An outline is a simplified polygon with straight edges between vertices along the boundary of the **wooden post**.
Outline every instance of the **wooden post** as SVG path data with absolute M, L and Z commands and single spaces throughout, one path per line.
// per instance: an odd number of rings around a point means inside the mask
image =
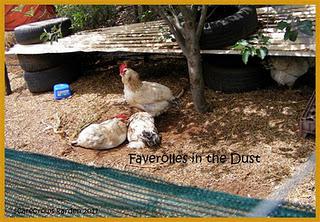
M 6 64 L 5 65 L 5 81 L 6 95 L 10 95 L 12 92 L 9 77 L 8 79 L 8 74 Z

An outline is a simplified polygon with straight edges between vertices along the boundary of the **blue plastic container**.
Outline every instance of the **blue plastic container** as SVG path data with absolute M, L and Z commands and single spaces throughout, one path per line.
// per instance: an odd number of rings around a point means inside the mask
M 70 97 L 72 94 L 71 89 L 69 84 L 61 83 L 63 84 L 58 84 L 54 85 L 54 99 L 57 100 L 64 99 Z

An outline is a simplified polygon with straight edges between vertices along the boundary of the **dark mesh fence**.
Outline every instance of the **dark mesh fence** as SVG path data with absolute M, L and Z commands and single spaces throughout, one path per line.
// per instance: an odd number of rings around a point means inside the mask
M 242 217 L 251 211 L 261 200 L 242 197 L 225 193 L 206 190 L 192 187 L 180 186 L 145 176 L 109 168 L 96 168 L 47 156 L 6 149 L 5 154 L 6 161 L 5 166 L 5 212 L 7 217 Z M 284 202 L 268 216 L 275 217 L 315 217 L 315 210 L 311 207 Z

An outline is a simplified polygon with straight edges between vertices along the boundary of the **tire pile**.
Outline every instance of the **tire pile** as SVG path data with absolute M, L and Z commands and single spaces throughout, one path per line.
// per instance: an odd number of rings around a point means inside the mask
M 258 60 L 251 59 L 247 65 L 244 65 L 240 56 L 230 55 L 224 55 L 218 56 L 211 55 L 209 56 L 203 56 L 203 72 L 205 84 L 211 89 L 228 93 L 240 92 L 244 92 L 264 88 L 270 79 L 270 76 Z M 207 17 L 202 35 L 200 41 L 200 47 L 207 50 L 214 49 L 223 49 L 226 47 L 234 45 L 238 40 L 246 38 L 257 31 L 258 25 L 257 13 L 255 6 L 239 5 L 221 5 L 219 6 L 209 6 L 208 9 Z
M 29 91 L 33 93 L 52 91 L 55 84 L 62 83 L 70 83 L 76 80 L 79 75 L 79 71 L 76 67 L 76 58 L 74 53 L 56 54 L 21 54 L 17 55 L 21 67 L 24 71 L 24 78 L 27 84 Z M 40 37 L 44 30 L 44 29 L 50 32 L 51 28 L 61 26 L 62 38 L 71 34 L 71 20 L 68 18 L 57 18 L 33 23 L 26 24 L 15 28 L 14 32 L 18 44 L 27 45 L 41 43 Z
M 206 85 L 211 89 L 227 93 L 233 93 L 246 92 L 250 91 L 264 88 L 272 82 L 269 71 L 265 69 L 263 65 L 261 64 L 260 59 L 251 58 L 246 66 L 241 60 L 241 56 L 237 55 L 211 55 L 203 57 L 203 77 Z
M 206 20 L 203 32 L 201 36 L 200 45 L 201 49 L 221 49 L 225 47 L 233 45 L 239 40 L 247 37 L 252 34 L 256 32 L 258 27 L 258 23 L 257 14 L 255 6 L 238 5 L 230 5 L 226 6 L 220 5 L 222 6 L 209 6 Z

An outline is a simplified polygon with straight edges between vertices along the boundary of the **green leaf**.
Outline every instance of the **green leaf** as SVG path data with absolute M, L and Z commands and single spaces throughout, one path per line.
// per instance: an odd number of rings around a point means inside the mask
M 242 56 L 242 61 L 243 61 L 245 65 L 246 63 L 247 65 L 248 61 L 250 55 L 250 51 L 247 49 L 245 49 L 241 52 Z
M 258 57 L 262 59 L 262 60 L 266 57 L 268 53 L 268 49 L 266 47 L 262 47 L 258 49 L 257 48 L 257 53 Z
M 238 41 L 238 44 L 243 46 L 247 46 L 249 43 L 248 44 L 247 40 L 242 39 Z
M 265 44 L 265 45 L 271 43 L 269 42 L 271 38 L 271 37 L 263 35 L 262 34 L 261 39 L 262 43 Z
M 249 50 L 250 55 L 253 57 L 256 55 L 256 51 L 254 46 L 248 48 Z
M 289 36 L 289 40 L 294 42 L 295 41 L 296 41 L 298 35 L 298 31 L 290 31 Z
M 245 46 L 238 44 L 235 45 L 231 48 L 241 50 L 245 48 Z
M 284 35 L 284 39 L 285 41 L 288 40 L 291 32 L 290 29 L 286 28 L 286 31 Z
M 40 36 L 40 40 L 43 40 L 46 36 L 47 38 L 47 33 L 45 32 L 43 32 Z
M 290 24 L 284 21 L 281 21 L 277 23 L 277 28 L 281 30 L 282 30 L 290 26 Z
M 298 30 L 303 33 L 310 36 L 313 36 L 312 25 L 312 21 L 308 20 L 303 21 L 299 22 L 298 26 Z
M 245 48 L 245 47 L 249 45 L 249 42 L 248 44 L 247 40 L 242 39 L 240 40 L 233 46 L 232 47 L 233 49 L 237 49 L 241 50 Z

